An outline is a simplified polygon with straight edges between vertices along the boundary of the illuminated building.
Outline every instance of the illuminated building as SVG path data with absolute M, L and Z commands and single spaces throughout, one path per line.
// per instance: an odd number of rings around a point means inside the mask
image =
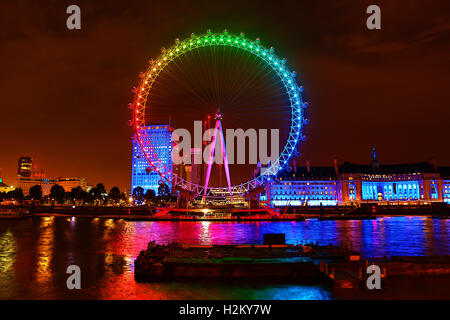
M 278 182 L 270 184 L 271 198 L 272 204 L 276 206 L 297 206 L 308 205 L 312 206 L 319 205 L 337 205 L 341 198 L 340 191 L 340 185 L 333 167 L 312 167 L 308 166 L 294 168 L 291 172 L 285 171 L 279 174 Z
M 31 177 L 32 175 L 32 158 L 23 156 L 25 157 L 21 157 L 18 162 L 18 169 L 17 173 L 18 177 Z
M 48 195 L 50 192 L 51 187 L 54 183 L 54 181 L 50 179 L 37 177 L 22 177 L 18 179 L 18 188 L 22 189 L 23 193 L 25 196 L 29 195 L 29 191 L 32 186 L 38 185 L 41 187 L 43 196 Z
M 62 178 L 52 179 L 37 177 L 32 177 L 28 178 L 22 178 L 18 179 L 18 187 L 22 189 L 23 193 L 25 196 L 29 195 L 29 189 L 34 186 L 37 185 L 41 186 L 43 196 L 46 196 L 50 194 L 51 187 L 56 184 L 60 185 L 64 188 L 65 192 L 70 192 L 74 188 L 79 186 L 85 191 L 87 191 L 87 185 L 84 178 Z
M 5 183 L 3 181 L 2 174 L 2 170 L 0 167 L 0 193 L 6 193 L 13 190 L 14 188 L 13 186 L 9 186 Z
M 158 170 L 162 173 L 166 173 L 170 179 L 172 175 L 172 130 L 169 125 L 152 125 L 144 127 L 152 148 L 159 161 Z M 141 149 L 141 147 L 135 136 L 132 140 L 133 145 L 132 162 L 132 176 L 131 189 L 132 191 L 139 186 L 143 188 L 145 192 L 150 189 L 154 190 L 157 195 L 158 193 L 158 189 L 161 178 L 160 173 L 150 168 L 148 161 Z M 151 150 L 145 150 L 148 154 Z M 171 187 L 170 183 L 166 183 Z M 150 148 L 148 146 L 144 148 Z
M 65 191 L 66 192 L 70 192 L 72 189 L 77 187 L 81 187 L 82 190 L 87 191 L 87 184 L 84 178 L 71 177 L 69 178 L 59 178 L 55 179 L 53 184 L 57 184 L 63 187 Z
M 450 167 L 440 167 L 439 170 L 440 176 L 442 180 L 442 191 L 443 201 L 449 204 L 450 204 Z
M 2 178 L 0 178 L 0 193 L 6 193 L 13 190 L 14 189 L 13 186 L 9 186 L 3 182 Z
M 25 196 L 29 195 L 29 191 L 31 187 L 38 185 L 41 187 L 43 196 L 46 196 L 50 194 L 51 187 L 56 184 L 60 185 L 64 188 L 65 192 L 70 192 L 74 188 L 80 186 L 84 190 L 88 189 L 84 178 L 60 178 L 52 179 L 46 178 L 41 168 L 40 172 L 37 170 L 33 170 L 33 165 L 31 157 L 21 157 L 18 162 L 18 177 L 17 182 L 18 188 L 21 188 Z
M 273 206 L 299 206 L 308 205 L 312 206 L 347 205 L 354 203 L 369 202 L 392 203 L 404 204 L 424 202 L 445 202 L 450 203 L 450 167 L 437 167 L 435 161 L 405 164 L 385 165 L 380 165 L 376 157 L 376 151 L 373 149 L 372 163 L 368 165 L 345 163 L 338 167 L 336 159 L 333 167 L 310 167 L 308 161 L 306 167 L 298 167 L 281 172 L 277 177 L 278 179 L 270 184 L 270 201 Z M 262 196 L 260 200 L 266 200 L 266 196 Z
M 195 160 L 196 155 L 200 155 L 201 158 L 202 156 L 202 149 L 200 148 L 191 148 L 191 160 L 190 173 L 190 177 L 189 181 L 194 184 L 200 184 L 201 182 L 201 174 L 202 164 L 199 164 L 195 163 L 194 158 Z

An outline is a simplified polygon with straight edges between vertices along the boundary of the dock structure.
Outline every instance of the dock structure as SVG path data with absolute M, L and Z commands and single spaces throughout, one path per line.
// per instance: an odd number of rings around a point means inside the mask
M 213 245 L 197 245 L 178 243 L 172 243 L 168 245 L 159 245 L 152 242 L 145 251 L 141 251 L 135 262 L 135 280 L 140 281 L 166 281 L 176 279 L 249 279 L 272 280 L 288 280 L 315 279 L 323 277 L 318 266 L 320 260 L 333 261 L 344 260 L 357 254 L 349 250 L 331 245 L 321 246 L 312 243 L 305 245 L 277 244 Z
M 450 276 L 450 256 L 393 256 L 389 258 L 385 257 L 361 260 L 355 259 L 343 262 L 341 261 L 329 261 L 331 262 L 320 261 L 319 265 L 320 271 L 330 280 L 334 288 L 360 288 L 367 289 L 367 279 L 373 273 L 367 270 L 372 265 L 379 267 L 382 287 L 385 287 L 384 283 L 386 283 L 388 278 L 396 278 L 407 277 L 411 278 L 420 277 L 446 277 Z
M 344 262 L 340 261 L 333 261 L 329 263 L 323 262 L 325 261 L 320 261 L 320 270 L 332 283 L 333 287 L 338 288 L 352 288 L 363 287 L 369 275 L 366 271 L 369 265 L 368 260 L 361 261 L 355 257 Z M 383 282 L 386 278 L 386 268 L 383 268 L 380 277 Z
M 369 266 L 374 265 L 379 267 L 382 285 L 383 289 L 388 278 L 405 277 L 450 277 L 450 256 L 424 257 L 398 257 L 366 259 L 362 259 L 358 253 L 348 249 L 331 245 L 322 246 L 315 243 L 297 245 L 278 243 L 227 245 L 212 245 L 190 244 L 175 242 L 165 245 L 158 245 L 154 241 L 149 243 L 146 250 L 141 251 L 135 262 L 135 281 L 150 282 L 204 280 L 230 281 L 234 279 L 241 280 L 290 282 L 294 283 L 309 282 L 316 282 L 327 283 L 336 289 L 367 289 L 367 278 L 373 274 L 367 270 Z M 272 241 L 278 237 L 266 237 Z

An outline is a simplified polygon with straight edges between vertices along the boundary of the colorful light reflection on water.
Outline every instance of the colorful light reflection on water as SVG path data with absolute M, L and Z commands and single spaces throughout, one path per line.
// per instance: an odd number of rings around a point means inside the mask
M 44 217 L 25 220 L 4 220 L 0 222 L 0 298 L 5 299 L 284 299 L 332 299 L 332 294 L 321 286 L 312 286 L 241 283 L 162 283 L 144 284 L 135 282 L 133 276 L 133 262 L 139 251 L 146 247 L 149 241 L 154 240 L 164 243 L 176 240 L 194 243 L 260 243 L 264 233 L 285 233 L 288 242 L 317 241 L 322 244 L 346 245 L 362 253 L 364 257 L 402 255 L 450 255 L 449 235 L 450 220 L 434 220 L 424 217 L 388 217 L 362 221 L 321 221 L 313 219 L 302 222 L 248 222 L 244 223 L 224 222 L 136 222 L 108 219 L 101 219 Z M 82 291 L 71 291 L 66 288 L 66 267 L 71 264 L 78 264 L 82 271 Z

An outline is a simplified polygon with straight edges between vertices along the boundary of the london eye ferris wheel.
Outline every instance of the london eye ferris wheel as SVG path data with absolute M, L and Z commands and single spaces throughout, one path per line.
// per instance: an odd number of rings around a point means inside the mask
M 134 100 L 130 105 L 133 115 L 130 123 L 133 127 L 136 139 L 149 165 L 149 169 L 158 173 L 163 181 L 171 182 L 172 187 L 194 197 L 200 195 L 204 197 L 225 197 L 245 194 L 276 178 L 277 174 L 288 167 L 290 160 L 298 154 L 297 149 L 300 141 L 304 140 L 303 127 L 307 122 L 304 111 L 308 104 L 302 100 L 303 87 L 296 82 L 296 73 L 288 68 L 286 59 L 281 59 L 276 55 L 273 47 L 267 48 L 262 45 L 259 39 L 249 40 L 243 33 L 236 35 L 226 32 L 214 33 L 209 30 L 206 34 L 198 35 L 192 34 L 190 38 L 183 40 L 176 39 L 174 45 L 167 49 L 163 48 L 158 58 L 150 60 L 147 70 L 141 73 L 139 86 L 135 88 Z M 278 157 L 266 167 L 264 174 L 251 175 L 251 166 L 225 165 L 227 180 L 226 186 L 210 178 L 218 176 L 214 172 L 223 168 L 214 169 L 211 162 L 207 163 L 206 176 L 199 182 L 194 182 L 164 167 L 152 145 L 152 141 L 145 129 L 149 124 L 161 122 L 163 118 L 171 117 L 171 122 L 176 126 L 193 130 L 192 122 L 205 119 L 205 114 L 215 114 L 215 123 L 213 141 L 221 139 L 224 145 L 222 128 L 279 128 L 280 138 Z M 219 107 L 221 114 L 216 114 Z

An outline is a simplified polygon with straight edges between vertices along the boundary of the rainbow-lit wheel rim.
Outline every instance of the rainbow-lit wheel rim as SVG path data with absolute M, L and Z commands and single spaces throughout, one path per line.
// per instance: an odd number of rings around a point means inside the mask
M 135 89 L 135 98 L 132 105 L 133 117 L 131 121 L 139 144 L 152 169 L 160 174 L 162 179 L 172 183 L 172 187 L 180 187 L 195 196 L 206 194 L 206 197 L 225 197 L 230 196 L 229 189 L 225 187 L 208 187 L 204 194 L 204 186 L 189 182 L 174 173 L 167 174 L 167 170 L 160 170 L 164 167 L 153 150 L 149 138 L 143 129 L 146 125 L 145 120 L 145 110 L 148 96 L 154 83 L 162 70 L 178 57 L 188 52 L 199 48 L 211 46 L 227 46 L 241 49 L 258 57 L 275 71 L 284 87 L 291 105 L 291 123 L 288 138 L 279 157 L 264 174 L 244 183 L 231 187 L 232 195 L 241 195 L 275 178 L 278 172 L 284 170 L 295 153 L 300 140 L 304 140 L 302 133 L 303 126 L 306 122 L 303 111 L 308 105 L 302 101 L 301 93 L 303 89 L 298 85 L 295 79 L 295 72 L 291 72 L 286 66 L 286 59 L 280 59 L 274 53 L 273 48 L 268 49 L 260 45 L 259 39 L 252 41 L 247 39 L 242 33 L 238 36 L 230 34 L 226 31 L 222 33 L 213 33 L 208 30 L 207 34 L 197 36 L 192 34 L 191 38 L 180 41 L 178 38 L 170 49 L 162 49 L 162 54 L 155 60 L 151 60 L 148 68 L 145 73 L 140 74 L 141 79 L 139 87 Z

